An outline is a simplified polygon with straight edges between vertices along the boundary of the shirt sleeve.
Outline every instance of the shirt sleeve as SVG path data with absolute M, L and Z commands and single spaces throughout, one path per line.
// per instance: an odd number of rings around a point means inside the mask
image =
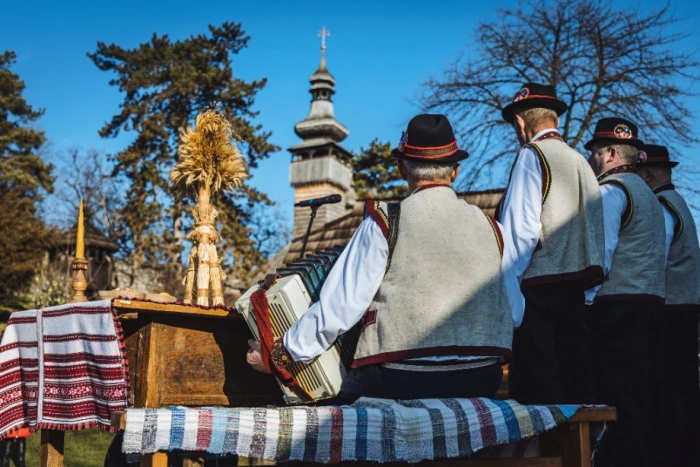
M 319 301 L 313 304 L 290 328 L 284 335 L 284 345 L 294 361 L 300 361 L 307 364 L 327 350 L 335 341 L 337 337 L 350 329 L 361 319 L 369 307 L 383 279 L 388 255 L 388 244 L 381 230 L 374 220 L 367 218 L 360 225 L 347 246 L 330 271 L 321 289 Z
M 603 209 L 603 213 L 605 244 L 605 259 L 604 272 L 607 276 L 611 268 L 613 256 L 618 243 L 619 233 L 621 227 L 622 217 L 627 207 L 627 198 L 623 189 L 614 183 L 605 184 L 600 186 Z M 587 305 L 592 304 L 601 285 L 599 285 L 585 291 L 585 300 Z
M 505 290 L 512 314 L 514 328 L 520 327 L 524 314 L 525 301 L 520 288 L 520 284 L 514 268 L 514 249 L 511 243 L 508 239 L 504 238 L 504 245 L 501 269 Z
M 670 249 L 671 244 L 674 236 L 675 228 L 675 219 L 669 208 L 665 204 L 661 203 L 663 209 L 665 224 L 665 265 L 667 264 L 668 256 Z
M 517 278 L 520 282 L 530 262 L 540 237 L 541 230 L 542 194 L 542 170 L 537 156 L 531 148 L 523 147 L 519 152 L 505 196 L 500 222 L 504 225 L 504 235 L 512 245 L 513 255 L 513 263 L 512 267 Z

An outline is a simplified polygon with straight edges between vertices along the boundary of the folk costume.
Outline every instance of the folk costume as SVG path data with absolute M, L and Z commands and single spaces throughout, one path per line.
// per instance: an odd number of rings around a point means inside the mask
M 666 465 L 683 466 L 696 466 L 700 464 L 700 456 L 698 444 L 700 417 L 700 394 L 697 363 L 698 339 L 698 318 L 700 310 L 700 251 L 695 223 L 687 204 L 672 183 L 654 187 L 653 191 L 664 210 L 666 230 L 667 259 L 665 273 L 665 311 L 663 316 L 664 368 L 664 408 L 662 425 L 665 440 L 662 444 Z M 675 167 L 679 162 L 670 160 L 668 149 L 664 146 L 646 145 L 644 149 L 644 157 L 639 160 L 639 166 Z
M 652 465 L 656 446 L 663 447 L 660 439 L 654 436 L 655 425 L 659 429 L 663 403 L 661 388 L 663 353 L 661 329 L 664 304 L 665 231 L 663 211 L 653 192 L 637 174 L 635 164 L 621 164 L 598 176 L 603 199 L 605 231 L 605 262 L 606 282 L 586 293 L 588 304 L 587 314 L 591 335 L 594 376 L 598 402 L 617 407 L 617 422 L 610 425 L 597 450 L 596 466 L 631 465 L 639 466 Z M 641 150 L 643 142 L 638 139 L 637 126 L 622 118 L 605 118 L 597 123 L 592 139 L 584 145 L 589 150 L 594 143 L 602 142 L 608 145 L 630 145 Z
M 363 319 L 363 326 L 352 370 L 344 380 L 339 397 L 344 403 L 362 396 L 390 398 L 459 397 L 494 396 L 501 381 L 501 362 L 511 356 L 512 329 L 521 321 L 524 303 L 510 264 L 512 253 L 501 235 L 501 226 L 479 209 L 458 198 L 448 185 L 427 185 L 418 188 L 402 202 L 391 205 L 375 201 L 367 201 L 364 220 L 328 275 L 317 302 L 294 324 L 274 347 L 272 361 L 284 362 L 285 358 L 308 363 L 327 349 L 341 335 Z M 450 124 L 443 115 L 420 115 L 412 119 L 393 156 L 423 162 L 456 162 L 467 158 L 467 152 L 459 150 Z
M 514 267 L 521 284 L 527 306 L 522 325 L 515 332 L 513 346 L 514 357 L 509 370 L 510 397 L 527 404 L 590 403 L 594 397 L 590 379 L 590 354 L 585 316 L 584 289 L 603 280 L 603 231 L 602 206 L 598 184 L 585 159 L 565 143 L 555 127 L 539 131 L 529 143 L 521 147 L 512 168 L 508 186 L 499 206 L 497 217 L 503 224 L 507 239 L 513 243 L 516 256 Z M 559 116 L 567 110 L 566 104 L 557 99 L 554 87 L 528 83 L 515 96 L 512 103 L 503 109 L 502 117 L 512 124 L 516 113 L 531 108 L 553 109 Z

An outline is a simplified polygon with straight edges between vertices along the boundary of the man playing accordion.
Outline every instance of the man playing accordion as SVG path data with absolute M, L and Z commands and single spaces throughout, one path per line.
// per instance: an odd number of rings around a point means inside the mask
M 352 369 L 343 381 L 338 399 L 342 402 L 352 402 L 362 396 L 401 399 L 464 397 L 494 397 L 502 377 L 501 365 L 510 358 L 513 327 L 520 325 L 525 303 L 516 277 L 512 270 L 511 244 L 504 240 L 498 223 L 479 209 L 458 198 L 450 186 L 459 173 L 459 162 L 469 157 L 467 152 L 459 149 L 450 123 L 445 116 L 424 114 L 412 119 L 392 155 L 398 159 L 398 169 L 408 184 L 411 195 L 400 203 L 367 202 L 364 220 L 328 275 L 320 294 L 320 300 L 312 305 L 272 347 L 269 364 L 284 369 L 291 361 L 309 363 L 328 349 L 338 337 L 362 321 L 362 328 Z M 251 340 L 247 360 L 256 370 L 267 371 L 257 342 Z

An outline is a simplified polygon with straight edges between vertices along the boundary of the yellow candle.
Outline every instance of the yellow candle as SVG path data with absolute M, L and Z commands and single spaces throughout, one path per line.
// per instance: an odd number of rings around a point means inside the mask
M 80 200 L 79 215 L 77 229 L 76 258 L 84 259 L 85 256 L 84 251 L 84 220 L 83 203 L 83 199 Z

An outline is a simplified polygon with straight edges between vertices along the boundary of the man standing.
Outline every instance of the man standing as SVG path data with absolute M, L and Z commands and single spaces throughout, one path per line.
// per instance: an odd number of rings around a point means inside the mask
M 312 305 L 272 348 L 269 362 L 262 361 L 258 343 L 252 341 L 247 361 L 258 371 L 276 370 L 281 373 L 291 361 L 309 363 L 332 345 L 336 338 L 362 320 L 362 330 L 352 369 L 343 382 L 339 397 L 341 402 L 351 402 L 362 396 L 408 399 L 450 397 L 494 397 L 500 383 L 502 360 L 510 358 L 513 327 L 519 325 L 524 307 L 517 280 L 512 272 L 510 246 L 502 238 L 499 225 L 479 209 L 458 198 L 450 186 L 459 173 L 459 162 L 469 156 L 459 149 L 451 125 L 445 116 L 424 114 L 412 119 L 393 154 L 398 160 L 399 171 L 408 184 L 411 195 L 389 211 L 385 203 L 367 201 L 366 217 L 331 270 L 322 288 L 319 301 Z
M 700 309 L 700 251 L 695 223 L 686 202 L 676 190 L 672 182 L 672 168 L 679 164 L 671 160 L 666 146 L 645 145 L 644 154 L 637 167 L 638 173 L 652 190 L 663 207 L 666 227 L 666 242 L 667 260 L 665 274 L 665 301 L 666 309 L 663 316 L 664 344 L 664 408 L 662 424 L 665 441 L 661 443 L 663 447 L 665 465 L 684 466 L 700 466 L 698 454 L 698 426 L 700 418 L 700 406 L 697 351 L 698 337 L 698 313 Z
M 600 183 L 604 209 L 606 282 L 586 292 L 590 330 L 593 354 L 594 379 L 599 402 L 617 407 L 617 422 L 610 425 L 597 450 L 596 465 L 607 466 L 631 465 L 640 466 L 652 465 L 656 446 L 663 447 L 663 441 L 653 437 L 653 426 L 662 401 L 660 364 L 663 349 L 660 343 L 665 288 L 664 279 L 665 230 L 663 212 L 652 191 L 637 174 L 636 164 L 644 142 L 639 140 L 637 126 L 632 122 L 619 118 L 604 118 L 597 123 L 593 137 L 585 146 L 590 152 L 589 162 Z
M 567 105 L 558 99 L 553 87 L 528 82 L 516 93 L 514 101 L 502 110 L 504 120 L 513 125 L 521 147 L 512 168 L 508 186 L 499 206 L 498 218 L 503 224 L 507 239 L 513 243 L 516 256 L 514 265 L 525 298 L 526 308 L 522 326 L 514 332 L 513 359 L 509 372 L 510 397 L 527 404 L 591 403 L 595 400 L 590 377 L 590 354 L 585 316 L 584 289 L 603 281 L 603 217 L 599 186 L 585 159 L 565 143 L 558 132 L 559 116 L 567 111 Z

